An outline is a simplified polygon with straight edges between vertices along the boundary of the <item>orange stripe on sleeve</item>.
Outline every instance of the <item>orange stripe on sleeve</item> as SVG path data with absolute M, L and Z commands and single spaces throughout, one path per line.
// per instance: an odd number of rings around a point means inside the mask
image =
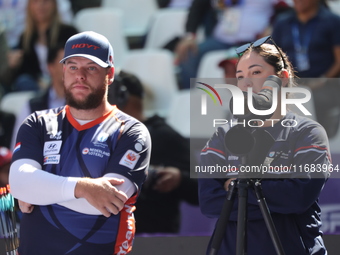
M 136 199 L 136 195 L 132 197 L 131 197 L 124 206 L 124 208 L 120 213 L 120 219 L 119 228 L 117 236 L 116 241 L 114 252 L 115 255 L 121 255 L 126 254 L 132 250 L 132 246 L 135 234 L 135 219 L 133 213 L 134 212 L 136 208 L 133 204 L 128 202 L 137 200 Z

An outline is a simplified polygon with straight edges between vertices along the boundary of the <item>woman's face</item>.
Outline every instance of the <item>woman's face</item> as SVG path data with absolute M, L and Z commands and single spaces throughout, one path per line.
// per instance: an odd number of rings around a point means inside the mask
M 55 2 L 55 0 L 30 0 L 29 4 L 30 10 L 30 12 L 34 21 L 37 22 L 49 22 L 51 19 L 56 7 Z
M 237 86 L 243 91 L 247 91 L 247 87 L 252 87 L 254 93 L 258 93 L 262 88 L 265 81 L 268 76 L 272 75 L 276 75 L 274 67 L 269 64 L 264 60 L 262 56 L 258 55 L 259 54 L 253 51 L 252 52 L 244 54 L 240 59 L 237 66 L 236 72 L 237 82 Z

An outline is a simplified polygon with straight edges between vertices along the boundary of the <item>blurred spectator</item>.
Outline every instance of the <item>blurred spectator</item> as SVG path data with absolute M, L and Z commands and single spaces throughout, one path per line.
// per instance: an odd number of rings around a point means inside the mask
M 7 60 L 8 47 L 5 32 L 5 28 L 0 22 L 0 93 L 1 97 L 0 95 L 1 98 L 5 92 L 4 84 L 6 81 L 5 82 L 6 73 L 8 66 L 8 58 Z
M 96 7 L 100 7 L 102 2 L 102 0 L 69 0 L 71 4 L 73 13 L 74 15 L 80 10 L 86 8 Z
M 0 187 L 6 187 L 7 183 L 8 185 L 9 170 L 11 162 L 12 157 L 12 153 L 11 152 L 8 148 L 4 147 L 0 147 Z
M 182 200 L 194 205 L 198 205 L 198 192 L 197 179 L 190 179 L 190 153 L 189 140 L 184 138 L 168 125 L 165 120 L 157 115 L 147 119 L 143 115 L 143 101 L 144 91 L 143 86 L 138 78 L 132 74 L 122 71 L 115 77 L 115 81 L 110 85 L 108 97 L 111 104 L 115 104 L 126 113 L 136 118 L 144 123 L 150 132 L 152 142 L 152 146 L 149 172 L 148 177 L 142 189 L 139 199 L 136 205 L 137 209 L 135 213 L 136 223 L 136 229 L 138 233 L 178 233 L 180 229 L 180 204 Z
M 183 89 L 190 88 L 190 78 L 195 78 L 200 61 L 204 54 L 210 51 L 215 50 L 227 49 L 236 46 L 255 40 L 258 36 L 262 37 L 270 23 L 271 17 L 275 14 L 276 6 L 280 5 L 284 1 L 278 0 L 237 0 L 227 1 L 193 0 L 192 4 L 189 10 L 188 18 L 185 27 L 187 34 L 177 45 L 176 50 L 176 62 L 180 67 L 180 84 Z M 212 27 L 212 31 L 203 42 L 197 45 L 196 36 L 197 28 L 204 22 L 209 23 L 207 27 Z M 287 4 L 281 7 L 288 7 Z M 213 16 L 209 17 L 212 12 Z
M 223 69 L 224 74 L 224 78 L 228 79 L 231 78 L 236 78 L 236 66 L 238 59 L 232 58 L 227 58 L 219 62 L 218 67 L 222 69 Z
M 227 82 L 231 82 L 229 81 L 235 82 L 236 74 L 236 66 L 239 58 L 237 54 L 236 53 L 236 48 L 230 48 L 230 49 L 225 51 L 225 58 L 218 63 L 218 67 L 222 69 L 223 71 L 224 77 Z
M 18 44 L 20 36 L 24 29 L 26 16 L 26 8 L 28 0 L 0 0 L 0 23 L 5 26 L 6 34 L 7 41 L 9 48 L 14 48 Z M 73 16 L 69 0 L 58 0 L 58 10 L 61 15 L 61 19 L 64 23 L 71 24 L 73 19 Z
M 283 14 L 279 16 L 273 27 L 273 32 L 272 36 L 275 41 L 288 55 L 298 73 L 297 74 L 300 78 L 323 77 L 333 78 L 339 76 L 340 72 L 340 35 L 337 30 L 340 21 L 340 17 L 330 11 L 323 0 L 294 0 L 294 10 Z
M 0 146 L 4 146 L 8 148 L 10 147 L 11 139 L 13 131 L 13 129 L 15 121 L 15 115 L 11 113 L 3 112 L 5 111 L 0 110 Z M 8 70 L 7 55 L 8 49 L 6 40 L 4 27 L 3 27 L 0 22 L 0 101 L 2 97 L 6 92 L 6 89 L 4 85 L 5 81 L 6 71 Z
M 14 114 L 0 110 L 0 146 L 4 146 L 5 147 L 10 148 L 11 143 L 11 139 L 13 132 L 13 130 L 15 123 L 16 118 Z
M 340 74 L 340 34 L 338 30 L 340 26 L 340 17 L 330 11 L 324 0 L 294 0 L 294 9 L 290 12 L 280 15 L 273 26 L 273 39 L 283 50 L 287 54 L 297 71 L 297 76 L 301 78 L 338 78 Z M 312 89 L 315 105 L 316 115 L 318 122 L 324 126 L 329 136 L 333 136 L 337 129 L 333 126 L 338 124 L 339 119 L 330 117 L 330 112 L 334 109 L 339 108 L 339 100 L 340 88 L 335 79 L 303 79 L 300 83 L 308 86 Z M 335 123 L 330 122 L 335 120 Z
M 26 10 L 27 0 L 2 0 L 0 3 L 0 22 L 5 28 L 7 41 L 9 48 L 14 48 L 18 43 L 20 35 L 24 29 L 25 21 Z
M 47 52 L 50 47 L 54 47 L 58 44 L 64 44 L 69 37 L 77 33 L 77 30 L 73 26 L 62 23 L 59 18 L 57 4 L 57 0 L 28 0 L 26 19 L 26 27 L 20 38 L 19 44 L 14 51 L 11 51 L 10 60 L 12 71 L 13 90 L 39 90 L 45 87 L 48 82 L 49 78 L 47 67 Z
M 14 128 L 12 138 L 11 147 L 9 148 L 14 148 L 16 136 L 19 128 L 28 115 L 35 111 L 59 107 L 65 104 L 65 100 L 63 78 L 63 71 L 62 64 L 58 62 L 63 58 L 64 54 L 64 45 L 59 44 L 55 47 L 49 49 L 47 61 L 48 61 L 48 70 L 51 78 L 48 88 L 42 91 L 37 92 L 36 96 L 32 98 L 25 104 L 17 117 Z

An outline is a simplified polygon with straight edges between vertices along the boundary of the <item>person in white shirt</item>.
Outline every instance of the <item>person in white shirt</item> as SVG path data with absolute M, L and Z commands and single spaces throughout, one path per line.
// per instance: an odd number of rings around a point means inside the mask
M 180 85 L 182 89 L 186 89 L 190 88 L 190 78 L 195 78 L 199 64 L 203 56 L 208 52 L 215 50 L 220 50 L 227 49 L 241 45 L 248 42 L 254 41 L 257 37 L 261 37 L 270 24 L 270 18 L 274 15 L 275 7 L 282 0 L 244 0 L 222 1 L 194 0 L 189 10 L 188 18 L 186 24 L 186 35 L 178 44 L 175 49 L 176 57 L 175 62 L 180 68 Z M 212 11 L 216 17 L 216 23 L 213 27 L 212 32 L 200 43 L 196 36 L 197 29 L 200 23 L 206 22 L 207 18 L 211 15 L 210 11 Z M 215 3 L 217 2 L 223 3 L 222 5 Z

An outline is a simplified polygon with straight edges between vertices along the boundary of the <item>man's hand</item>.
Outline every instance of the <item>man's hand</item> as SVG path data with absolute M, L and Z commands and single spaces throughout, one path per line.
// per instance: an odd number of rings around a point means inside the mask
M 19 207 L 22 213 L 31 213 L 33 211 L 34 207 L 32 204 L 27 203 L 20 200 L 18 200 Z
M 162 193 L 164 193 L 172 191 L 177 188 L 180 184 L 181 180 L 181 173 L 179 169 L 174 167 L 166 167 L 158 169 L 157 170 L 157 180 L 153 188 L 158 191 Z
M 75 189 L 75 198 L 85 198 L 90 204 L 96 208 L 106 217 L 110 217 L 111 213 L 116 215 L 123 209 L 124 205 L 128 198 L 124 192 L 118 190 L 115 186 L 121 184 L 125 181 L 120 179 L 114 178 L 110 178 L 103 177 L 94 179 L 90 178 L 83 178 L 77 182 Z

